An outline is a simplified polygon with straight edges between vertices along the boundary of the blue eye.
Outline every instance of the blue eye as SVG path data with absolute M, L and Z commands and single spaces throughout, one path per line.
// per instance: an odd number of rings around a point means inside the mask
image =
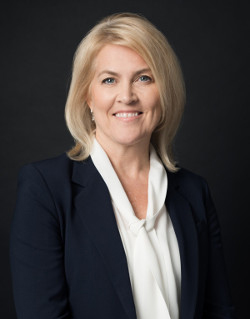
M 143 82 L 147 82 L 152 80 L 149 76 L 143 75 L 139 77 L 139 80 Z
M 115 80 L 114 78 L 105 78 L 102 82 L 102 83 L 107 84 L 112 84 L 116 81 Z

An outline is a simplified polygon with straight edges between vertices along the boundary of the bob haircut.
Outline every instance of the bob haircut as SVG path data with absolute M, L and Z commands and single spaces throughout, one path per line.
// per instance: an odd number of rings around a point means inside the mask
M 139 15 L 132 13 L 118 13 L 107 17 L 100 21 L 97 25 L 93 27 L 80 43 L 76 51 L 74 58 L 72 77 L 71 83 L 66 104 L 65 115 L 67 125 L 69 130 L 75 141 L 75 146 L 68 152 L 68 156 L 72 159 L 80 162 L 89 156 L 95 132 L 95 123 L 92 121 L 89 107 L 87 103 L 91 82 L 94 76 L 95 68 L 95 59 L 100 50 L 107 44 L 114 44 L 124 46 L 133 50 L 145 60 L 151 70 L 159 91 L 161 106 L 161 117 L 158 125 L 152 134 L 151 141 L 162 161 L 168 169 L 173 172 L 177 170 L 176 164 L 173 157 L 172 150 L 172 144 L 181 120 L 185 102 L 185 87 L 181 70 L 178 60 L 170 45 L 165 37 L 154 25 L 145 18 Z

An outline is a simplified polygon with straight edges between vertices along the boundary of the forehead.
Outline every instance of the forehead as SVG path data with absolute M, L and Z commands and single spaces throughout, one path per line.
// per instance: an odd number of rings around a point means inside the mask
M 144 60 L 138 53 L 131 49 L 125 46 L 113 44 L 107 44 L 100 50 L 95 59 L 95 71 L 99 71 L 103 69 L 118 71 L 118 69 L 123 70 L 127 70 L 143 68 L 148 68 L 147 64 Z

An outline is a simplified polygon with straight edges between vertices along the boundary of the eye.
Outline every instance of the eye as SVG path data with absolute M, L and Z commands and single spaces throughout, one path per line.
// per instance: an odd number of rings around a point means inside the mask
M 152 78 L 146 75 L 141 75 L 143 76 L 140 76 L 138 80 L 142 82 L 148 82 L 152 81 Z
M 108 78 L 104 78 L 106 79 L 102 80 L 102 83 L 107 84 L 111 84 L 115 83 L 115 79 L 110 77 Z

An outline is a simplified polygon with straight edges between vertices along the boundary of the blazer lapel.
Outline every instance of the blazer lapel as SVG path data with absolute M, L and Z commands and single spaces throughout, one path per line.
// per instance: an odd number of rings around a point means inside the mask
M 181 263 L 181 291 L 180 314 L 180 319 L 191 319 L 195 318 L 195 311 L 198 288 L 198 257 L 198 240 L 195 222 L 190 204 L 182 194 L 178 185 L 175 185 L 175 174 L 168 173 L 168 183 L 169 181 L 168 192 L 166 202 L 167 209 L 173 224 L 179 246 Z
M 83 162 L 74 162 L 73 168 L 72 181 L 77 184 L 78 188 L 75 198 L 75 204 L 76 210 L 80 215 L 82 220 L 87 227 L 88 233 L 100 254 L 106 267 L 106 269 L 123 306 L 125 311 L 130 319 L 136 319 L 136 315 L 129 276 L 126 257 L 115 218 L 108 190 L 105 183 L 96 169 L 90 157 Z M 181 292 L 180 319 L 193 319 L 195 316 L 195 311 L 198 289 L 198 257 L 198 240 L 195 222 L 190 204 L 182 193 L 180 188 L 175 179 L 175 174 L 168 173 L 168 193 L 166 199 L 166 204 L 177 238 L 180 252 L 181 264 Z
M 74 162 L 72 180 L 79 185 L 77 193 L 75 197 L 75 204 L 76 210 L 80 215 L 84 223 L 87 227 L 88 233 L 100 254 L 106 267 L 106 269 L 123 306 L 125 311 L 130 319 L 136 319 L 136 315 L 129 276 L 126 257 L 115 218 L 109 194 L 107 187 L 93 163 L 90 157 L 85 162 Z

